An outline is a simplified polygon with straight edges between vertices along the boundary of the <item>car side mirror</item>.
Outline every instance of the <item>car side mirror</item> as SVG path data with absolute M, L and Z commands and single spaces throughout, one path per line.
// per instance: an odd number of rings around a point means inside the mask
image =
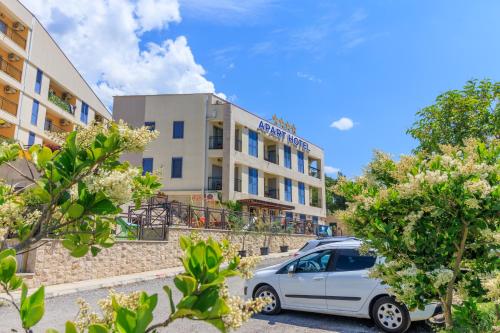
M 295 265 L 290 265 L 288 268 L 288 274 L 293 274 L 295 271 Z

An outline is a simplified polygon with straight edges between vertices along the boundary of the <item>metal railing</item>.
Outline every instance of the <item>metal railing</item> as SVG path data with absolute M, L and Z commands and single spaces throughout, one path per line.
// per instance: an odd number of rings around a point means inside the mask
M 214 191 L 218 191 L 222 190 L 222 177 L 208 177 L 208 190 Z
M 17 32 L 10 27 L 4 22 L 0 20 L 0 31 L 22 48 L 25 49 L 26 47 L 26 39 Z
M 18 69 L 9 63 L 4 59 L 0 57 L 0 70 L 4 72 L 16 80 L 20 82 L 21 80 L 22 75 L 22 71 Z
M 45 121 L 44 128 L 47 131 L 58 133 L 64 133 L 67 132 L 63 129 L 53 124 L 53 122 L 46 119 Z
M 234 191 L 238 192 L 242 192 L 242 180 L 240 179 L 234 179 Z
M 242 140 L 240 139 L 236 139 L 235 142 L 235 150 L 241 152 L 242 152 Z
M 223 136 L 210 136 L 209 139 L 209 149 L 223 149 Z
M 276 151 L 272 151 L 272 152 L 269 151 L 264 154 L 264 160 L 275 164 L 279 164 L 279 156 L 277 152 Z
M 161 240 L 168 240 L 168 231 L 171 226 L 182 227 L 227 230 L 234 230 L 240 232 L 244 232 L 257 231 L 257 226 L 265 225 L 270 232 L 290 232 L 294 234 L 302 234 L 317 235 L 319 230 L 317 225 L 311 220 L 302 220 L 284 216 L 266 215 L 256 215 L 244 212 L 196 206 L 175 202 L 165 200 L 163 203 L 151 201 L 147 204 L 137 208 L 130 206 L 127 214 L 121 216 L 129 221 L 127 223 L 136 227 L 138 239 Z M 261 226 L 258 231 L 263 231 Z
M 265 187 L 264 194 L 265 197 L 276 199 L 279 199 L 279 188 L 273 187 Z
M 310 166 L 309 167 L 309 175 L 317 178 L 321 178 L 321 174 L 320 169 Z
M 49 90 L 48 97 L 49 101 L 50 101 L 62 109 L 73 115 L 74 115 L 76 107 L 73 105 L 64 100 L 53 92 Z
M 0 96 L 0 109 L 1 109 L 15 116 L 17 115 L 17 112 L 18 104 L 15 103 L 9 100 L 2 96 Z

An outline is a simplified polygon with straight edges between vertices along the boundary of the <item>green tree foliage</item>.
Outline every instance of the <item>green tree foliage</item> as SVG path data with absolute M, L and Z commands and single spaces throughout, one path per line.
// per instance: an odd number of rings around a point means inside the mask
M 336 179 L 325 175 L 326 200 L 326 204 L 328 213 L 331 214 L 337 211 L 341 210 L 345 210 L 346 208 L 345 198 L 336 191 L 336 186 L 340 178 L 345 177 L 339 172 Z
M 417 113 L 418 119 L 407 132 L 420 142 L 416 150 L 432 152 L 439 151 L 439 145 L 444 144 L 463 146 L 466 138 L 477 138 L 483 141 L 495 137 L 500 139 L 500 82 L 492 82 L 488 80 L 470 80 L 462 90 L 454 90 L 448 91 L 438 96 L 435 104 L 424 108 Z
M 443 303 L 447 327 L 453 326 L 452 303 L 458 281 L 464 290 L 473 290 L 478 295 L 484 295 L 485 291 L 472 286 L 479 285 L 480 279 L 500 267 L 498 254 L 500 242 L 500 140 L 493 140 L 483 143 L 477 140 L 464 140 L 464 147 L 440 146 L 442 153 L 430 155 L 420 153 L 415 156 L 407 156 L 396 162 L 384 154 L 378 152 L 363 176 L 353 181 L 343 180 L 337 188 L 347 200 L 349 207 L 342 216 L 358 237 L 368 240 L 370 245 L 386 258 L 386 264 L 377 266 L 372 274 L 388 284 L 392 293 L 411 308 L 421 308 L 430 302 L 439 301 Z

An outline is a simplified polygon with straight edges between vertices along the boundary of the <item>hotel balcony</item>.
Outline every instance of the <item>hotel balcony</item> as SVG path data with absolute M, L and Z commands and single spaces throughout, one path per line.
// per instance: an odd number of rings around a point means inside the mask
M 75 114 L 76 106 L 76 98 L 69 93 L 64 91 L 63 89 L 51 83 L 49 87 L 48 100 L 61 109 L 73 115 Z
M 0 109 L 10 114 L 15 117 L 17 114 L 18 105 L 17 101 L 19 100 L 19 91 L 11 86 L 7 85 L 0 84 Z
M 7 37 L 24 50 L 26 49 L 27 41 L 28 30 L 22 23 L 10 18 L 3 13 L 0 17 L 0 32 L 7 36 Z
M 242 180 L 237 178 L 235 178 L 234 181 L 234 191 L 238 192 L 242 192 Z
M 218 191 L 222 190 L 222 177 L 208 177 L 208 190 L 213 191 Z
M 16 127 L 15 125 L 10 123 L 3 119 L 0 119 L 0 141 L 13 141 L 14 136 Z
M 10 53 L 0 48 L 0 70 L 19 82 L 21 82 L 22 78 L 22 70 L 24 61 L 20 60 L 22 59 L 14 53 Z
M 320 160 L 309 157 L 308 171 L 309 175 L 316 178 L 321 179 L 321 177 Z
M 309 190 L 310 199 L 309 201 L 309 205 L 313 207 L 321 208 L 322 206 L 322 204 L 320 196 L 320 191 L 319 189 L 314 187 L 310 187 Z
M 223 137 L 222 135 L 218 135 L 216 136 L 210 136 L 209 139 L 209 149 L 223 149 Z
M 238 126 L 235 129 L 235 144 L 234 149 L 237 151 L 242 152 L 242 128 Z
M 271 147 L 266 147 L 264 154 L 264 160 L 266 160 L 268 162 L 273 163 L 279 165 L 279 155 L 277 149 L 276 151 L 276 146 L 269 146 Z
M 275 176 L 267 174 L 265 174 L 264 177 L 264 196 L 268 198 L 276 199 L 280 200 L 279 185 L 279 179 Z
M 73 129 L 73 125 L 69 120 L 62 118 L 59 117 L 53 113 L 48 110 L 47 111 L 46 117 L 44 125 L 44 130 L 48 132 L 59 133 L 64 133 L 71 132 Z

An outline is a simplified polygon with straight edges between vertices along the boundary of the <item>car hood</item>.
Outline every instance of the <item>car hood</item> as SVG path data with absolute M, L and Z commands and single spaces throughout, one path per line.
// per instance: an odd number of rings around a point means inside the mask
M 283 265 L 281 264 L 278 264 L 274 265 L 259 269 L 254 272 L 254 276 L 260 276 L 269 274 L 274 273 L 276 273 L 278 269 Z

